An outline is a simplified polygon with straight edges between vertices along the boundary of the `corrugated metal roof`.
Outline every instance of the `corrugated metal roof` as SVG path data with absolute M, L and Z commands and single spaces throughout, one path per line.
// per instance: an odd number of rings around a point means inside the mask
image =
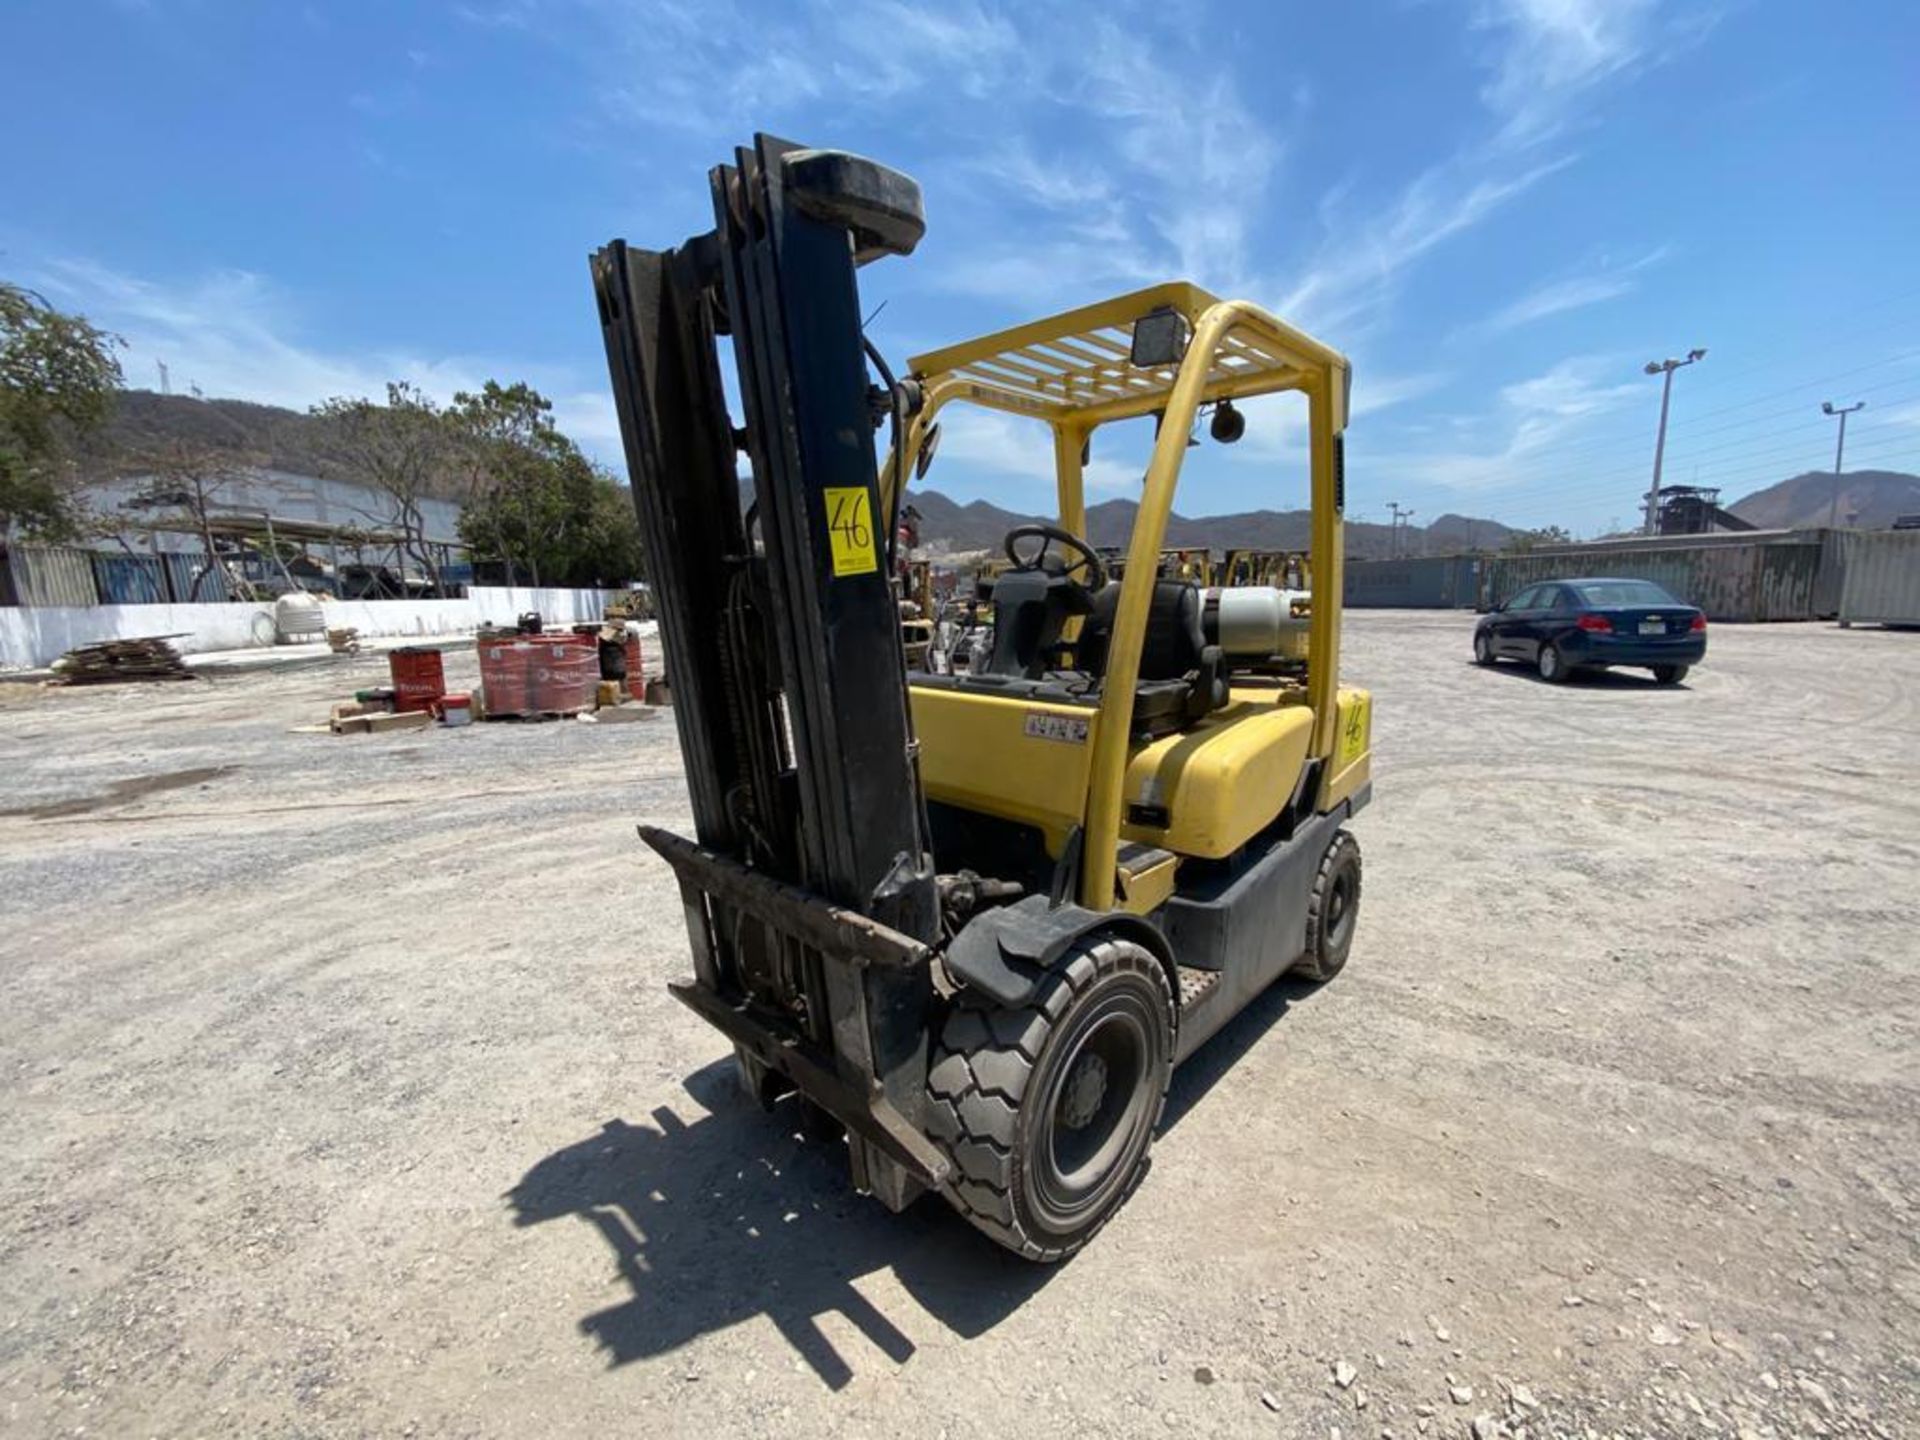
M 382 491 L 357 482 L 256 468 L 222 481 L 213 489 L 209 509 L 212 514 L 267 516 L 291 526 L 304 524 L 367 531 L 396 531 L 400 528 L 398 506 Z M 149 482 L 139 476 L 91 484 L 83 492 L 88 503 L 102 515 L 148 522 L 180 513 L 164 509 L 139 509 L 125 503 Z M 424 500 L 418 503 L 430 543 L 460 545 L 457 526 L 462 507 L 454 501 Z

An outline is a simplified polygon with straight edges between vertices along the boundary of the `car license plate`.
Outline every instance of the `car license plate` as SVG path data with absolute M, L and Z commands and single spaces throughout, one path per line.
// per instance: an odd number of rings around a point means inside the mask
M 1660 635 L 1666 633 L 1666 624 L 1664 620 L 1656 619 L 1643 619 L 1639 626 L 1639 634 L 1644 635 Z

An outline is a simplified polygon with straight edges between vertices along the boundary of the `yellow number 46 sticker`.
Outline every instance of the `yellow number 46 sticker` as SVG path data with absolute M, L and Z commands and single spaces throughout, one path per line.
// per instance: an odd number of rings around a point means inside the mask
M 871 513 L 870 492 L 864 487 L 829 487 L 824 490 L 834 574 L 836 578 L 871 573 L 879 569 Z
M 1338 767 L 1342 769 L 1360 758 L 1368 749 L 1370 738 L 1370 695 L 1364 692 L 1350 692 L 1341 697 L 1339 708 L 1339 735 L 1336 758 Z

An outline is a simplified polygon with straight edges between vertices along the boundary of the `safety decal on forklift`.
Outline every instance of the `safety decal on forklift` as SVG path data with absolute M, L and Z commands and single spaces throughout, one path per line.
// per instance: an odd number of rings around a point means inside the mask
M 872 573 L 879 569 L 872 523 L 869 491 L 864 487 L 827 487 L 824 491 L 834 574 L 836 578 Z
M 1089 732 L 1089 723 L 1087 718 L 1063 715 L 1044 711 L 1029 711 L 1025 718 L 1024 732 L 1027 737 L 1044 739 L 1076 744 L 1086 744 Z
M 1370 695 L 1356 695 L 1342 708 L 1341 729 L 1337 752 L 1338 767 L 1344 768 L 1358 759 L 1367 750 L 1370 728 Z

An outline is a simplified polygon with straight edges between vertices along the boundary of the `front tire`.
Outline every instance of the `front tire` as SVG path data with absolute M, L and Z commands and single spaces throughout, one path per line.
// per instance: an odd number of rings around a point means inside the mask
M 1175 1022 L 1174 998 L 1165 968 L 1154 954 L 1129 941 L 1092 936 L 1077 943 L 1049 974 L 1028 1006 L 1010 1009 L 964 991 L 951 1008 L 936 1044 L 929 1072 L 928 1132 L 946 1148 L 956 1168 L 944 1194 L 969 1222 L 1003 1246 L 1035 1261 L 1057 1262 L 1084 1246 L 1129 1197 L 1143 1175 L 1171 1073 Z
M 1473 645 L 1475 663 L 1484 667 L 1489 667 L 1495 664 L 1497 659 L 1492 648 L 1490 636 L 1483 631 L 1475 634 Z
M 1541 644 L 1537 659 L 1537 671 L 1542 680 L 1555 684 L 1563 683 L 1569 678 L 1571 670 L 1558 646 L 1551 641 Z
M 1664 665 L 1654 667 L 1652 672 L 1657 683 L 1663 686 L 1671 686 L 1680 684 L 1689 673 L 1690 667 L 1686 665 Z
M 1359 845 L 1349 830 L 1339 829 L 1321 860 L 1310 895 L 1305 953 L 1292 969 L 1303 978 L 1320 984 L 1330 980 L 1345 966 L 1352 944 L 1362 886 L 1362 866 Z

